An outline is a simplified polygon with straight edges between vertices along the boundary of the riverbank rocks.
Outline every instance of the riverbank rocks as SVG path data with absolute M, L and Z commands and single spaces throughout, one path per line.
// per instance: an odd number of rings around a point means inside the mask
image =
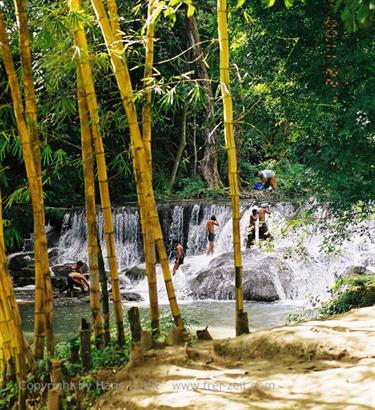
M 140 282 L 144 279 L 146 275 L 146 271 L 144 267 L 141 267 L 137 265 L 129 268 L 125 270 L 123 274 L 124 274 L 126 278 L 128 278 L 130 282 L 134 285 L 135 285 Z
M 136 302 L 143 301 L 143 300 L 142 296 L 137 293 L 133 292 L 125 292 L 127 293 L 122 293 L 122 299 L 128 302 Z
M 281 299 L 293 297 L 293 290 L 292 286 L 293 278 L 293 272 L 288 266 L 286 262 L 276 257 L 261 253 L 259 250 L 251 250 L 242 253 L 243 271 L 243 292 L 245 300 L 264 301 L 271 302 Z M 193 297 L 200 299 L 235 299 L 234 278 L 234 265 L 232 253 L 225 253 L 213 259 L 210 263 L 208 267 L 198 273 L 195 278 L 191 280 L 189 284 Z
M 34 256 L 33 252 L 20 252 L 13 254 L 9 255 L 8 260 L 8 268 L 11 275 L 13 279 L 14 287 L 22 287 L 34 284 L 34 275 L 35 277 L 34 268 Z
M 13 279 L 14 287 L 22 287 L 35 284 L 34 252 L 29 252 L 19 252 L 12 254 L 8 255 L 8 268 L 11 275 Z M 59 256 L 59 248 L 53 248 L 48 250 L 49 264 L 51 266 L 55 264 Z
M 344 277 L 360 275 L 373 275 L 375 274 L 371 269 L 370 271 L 367 267 L 358 265 L 348 266 L 341 274 L 340 277 Z

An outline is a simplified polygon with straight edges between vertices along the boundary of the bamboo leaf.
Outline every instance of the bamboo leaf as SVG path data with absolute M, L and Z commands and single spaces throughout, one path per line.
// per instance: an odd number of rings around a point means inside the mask
M 187 16 L 190 17 L 194 14 L 195 8 L 193 5 L 189 5 L 188 7 Z
M 266 0 L 266 6 L 268 7 L 272 7 L 275 3 L 276 0 Z

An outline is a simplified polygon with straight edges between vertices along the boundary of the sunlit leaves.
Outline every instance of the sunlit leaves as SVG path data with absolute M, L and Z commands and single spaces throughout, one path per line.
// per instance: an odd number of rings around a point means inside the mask
M 374 21 L 375 9 L 375 0 L 336 0 L 335 2 L 334 9 L 336 12 L 340 12 L 342 20 L 343 20 L 345 27 L 348 32 L 355 32 L 358 28 L 366 26 L 370 24 Z M 294 4 L 294 0 L 283 0 L 286 8 L 291 8 Z M 272 7 L 276 2 L 276 0 L 265 0 L 267 7 Z M 300 2 L 305 3 L 305 0 L 299 0 Z
M 246 0 L 237 0 L 236 8 L 241 8 L 244 4 Z

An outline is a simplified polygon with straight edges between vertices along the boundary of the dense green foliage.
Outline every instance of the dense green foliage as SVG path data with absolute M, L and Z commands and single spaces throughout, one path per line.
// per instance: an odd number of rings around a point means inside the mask
M 335 283 L 330 290 L 331 296 L 328 300 L 320 302 L 319 300 L 315 299 L 312 301 L 313 309 L 309 308 L 288 315 L 287 322 L 290 323 L 296 323 L 307 320 L 324 318 L 336 314 L 344 313 L 353 308 L 357 308 L 375 305 L 375 275 L 355 275 L 337 279 Z
M 313 194 L 321 201 L 330 202 L 339 215 L 356 207 L 356 212 L 366 214 L 375 195 L 374 173 L 374 51 L 373 1 L 338 1 L 335 9 L 323 0 L 310 0 L 303 3 L 283 2 L 264 2 L 230 1 L 229 27 L 230 31 L 232 88 L 242 190 L 252 188 L 256 180 L 254 173 L 257 168 L 270 167 L 276 171 L 283 196 L 303 198 Z M 46 204 L 53 207 L 68 207 L 83 204 L 83 179 L 81 165 L 79 120 L 77 112 L 74 56 L 76 52 L 72 38 L 72 19 L 81 18 L 86 22 L 92 55 L 92 62 L 101 114 L 101 122 L 109 167 L 111 197 L 114 204 L 136 199 L 129 145 L 127 122 L 100 33 L 88 2 L 84 15 L 70 15 L 66 1 L 28 0 L 28 6 L 32 42 L 34 76 L 37 92 Z M 156 32 L 155 61 L 155 79 L 150 85 L 153 89 L 153 159 L 154 185 L 158 199 L 206 197 L 215 198 L 226 194 L 226 188 L 218 191 L 207 190 L 198 166 L 203 156 L 204 129 L 217 125 L 219 170 L 223 181 L 226 186 L 226 166 L 219 85 L 219 60 L 217 40 L 216 1 L 196 2 L 195 12 L 215 97 L 215 117 L 208 124 L 200 82 L 195 76 L 196 66 L 189 47 L 186 24 L 186 8 L 174 5 L 175 11 L 166 8 L 160 15 Z M 6 211 L 8 248 L 18 247 L 17 231 L 27 231 L 24 222 L 16 226 L 14 206 L 28 203 L 29 199 L 19 143 L 4 69 L 0 62 L 0 156 Z M 139 108 L 143 100 L 142 82 L 144 58 L 143 36 L 146 11 L 144 3 L 118 2 L 131 74 Z M 175 186 L 171 193 L 170 178 L 178 146 L 181 113 L 186 103 L 188 107 L 187 128 L 187 146 L 184 151 Z M 334 60 L 328 60 L 323 22 L 328 15 L 338 22 Z M 5 0 L 4 12 L 10 35 L 14 58 L 19 66 L 18 44 L 12 0 Z M 325 83 L 326 67 L 337 70 L 338 87 L 333 88 Z M 198 168 L 195 175 L 193 137 L 196 132 Z M 355 28 L 347 26 L 351 15 L 357 23 Z

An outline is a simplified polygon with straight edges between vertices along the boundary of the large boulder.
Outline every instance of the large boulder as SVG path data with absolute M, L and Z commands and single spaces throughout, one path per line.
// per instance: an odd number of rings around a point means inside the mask
M 125 277 L 129 279 L 130 283 L 133 285 L 135 285 L 140 282 L 144 279 L 146 275 L 146 271 L 145 268 L 137 265 L 126 269 L 124 272 Z
M 288 297 L 292 297 L 293 290 L 292 285 L 293 273 L 285 261 L 274 256 L 271 256 L 258 250 L 251 250 L 242 253 L 243 273 L 243 294 L 245 300 L 266 301 L 274 301 Z M 232 253 L 225 253 L 213 259 L 207 268 L 201 271 L 190 281 L 189 285 L 193 297 L 200 299 L 235 299 L 234 278 L 234 266 Z
M 8 260 L 8 268 L 13 279 L 14 285 L 17 287 L 22 287 L 34 284 L 35 282 L 34 252 L 20 252 L 9 255 Z M 53 266 L 59 255 L 59 248 L 53 248 L 48 251 L 49 262 L 50 266 Z

